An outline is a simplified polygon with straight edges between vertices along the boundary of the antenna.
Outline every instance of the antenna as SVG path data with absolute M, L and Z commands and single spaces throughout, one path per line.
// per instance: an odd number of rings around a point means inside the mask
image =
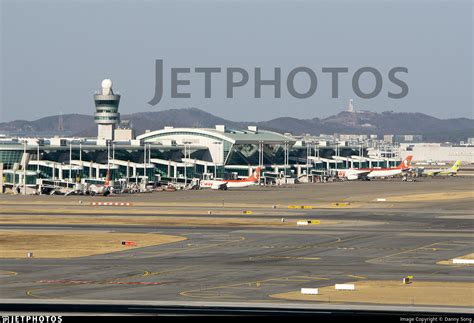
M 62 110 L 60 110 L 58 118 L 58 131 L 60 132 L 64 132 L 64 123 Z
M 353 99 L 350 99 L 349 102 L 349 104 L 347 108 L 347 112 L 354 112 L 353 101 Z

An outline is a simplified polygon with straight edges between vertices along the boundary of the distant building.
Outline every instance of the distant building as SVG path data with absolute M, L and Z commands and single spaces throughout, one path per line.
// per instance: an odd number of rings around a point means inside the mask
M 394 135 L 384 135 L 383 137 L 383 141 L 386 143 L 393 143 L 394 141 Z
M 423 141 L 423 136 L 421 135 L 384 135 L 384 137 L 383 141 L 387 143 L 419 143 Z
M 408 155 L 413 155 L 413 159 L 416 161 L 435 161 L 454 162 L 458 160 L 464 163 L 474 163 L 474 147 L 472 146 L 446 145 L 438 143 L 415 143 L 411 144 L 407 143 L 402 143 L 400 146 L 400 157 L 404 158 Z
M 117 141 L 129 141 L 135 139 L 135 131 L 131 126 L 129 121 L 127 120 L 121 122 L 118 128 L 114 130 L 114 140 Z
M 402 143 L 408 142 L 419 143 L 423 141 L 423 136 L 421 135 L 396 135 L 395 138 L 395 142 Z
M 340 134 L 339 136 L 339 140 L 342 141 L 362 141 L 367 140 L 368 136 L 367 135 L 349 134 Z

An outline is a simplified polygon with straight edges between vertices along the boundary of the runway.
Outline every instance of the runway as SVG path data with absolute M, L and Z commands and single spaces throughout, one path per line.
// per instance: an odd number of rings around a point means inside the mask
M 316 288 L 341 283 L 365 280 L 400 280 L 407 275 L 413 275 L 415 281 L 474 282 L 473 266 L 441 265 L 438 262 L 474 252 L 474 230 L 472 224 L 472 199 L 439 201 L 380 208 L 296 210 L 295 218 L 343 220 L 355 221 L 352 225 L 265 227 L 248 225 L 226 226 L 175 225 L 167 226 L 82 224 L 78 225 L 24 224 L 0 224 L 0 230 L 105 230 L 117 232 L 148 232 L 187 237 L 185 241 L 81 258 L 57 259 L 0 259 L 0 278 L 2 298 L 28 299 L 173 301 L 178 302 L 213 302 L 282 303 L 270 295 L 297 290 L 304 287 Z M 240 212 L 230 210 L 228 215 L 215 215 L 222 218 L 243 216 Z M 266 215 L 263 207 L 258 218 L 282 217 L 278 215 Z M 408 306 L 425 306 L 414 298 Z M 184 210 L 176 216 L 187 216 Z M 295 301 L 286 301 L 289 305 Z

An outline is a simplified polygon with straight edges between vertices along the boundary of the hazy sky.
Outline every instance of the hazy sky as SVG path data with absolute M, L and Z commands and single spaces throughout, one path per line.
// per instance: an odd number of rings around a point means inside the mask
M 197 107 L 222 117 L 234 120 L 266 120 L 280 116 L 307 118 L 327 116 L 339 112 L 352 97 L 356 108 L 377 111 L 418 111 L 441 117 L 473 117 L 473 36 L 472 32 L 473 0 L 443 1 L 269 1 L 68 1 L 44 1 L 1 0 L 1 84 L 0 121 L 19 119 L 32 120 L 49 115 L 73 113 L 92 114 L 94 110 L 92 95 L 104 77 L 114 80 L 114 90 L 122 94 L 120 113 L 161 110 L 170 108 Z M 250 72 L 250 81 L 245 87 L 236 89 L 233 100 L 226 98 L 225 72 L 212 78 L 212 99 L 204 99 L 203 78 L 198 74 L 190 74 L 191 86 L 180 87 L 181 92 L 191 92 L 191 99 L 170 99 L 170 71 L 171 67 L 229 67 L 242 67 Z M 370 65 L 381 71 L 383 76 L 383 89 L 375 99 L 360 99 L 353 93 L 351 78 L 356 69 Z M 319 78 L 316 93 L 308 99 L 297 99 L 290 96 L 286 87 L 286 78 L 290 70 L 303 65 L 314 70 Z M 274 99 L 272 87 L 263 87 L 262 98 L 254 99 L 253 78 L 255 67 L 262 67 L 263 78 L 271 78 L 275 67 L 282 68 L 282 98 Z M 388 70 L 395 66 L 408 67 L 408 74 L 398 76 L 408 84 L 409 94 L 403 99 L 388 99 L 387 91 L 398 92 L 399 88 L 388 81 Z M 147 103 L 154 95 L 154 59 L 164 59 L 165 91 L 163 100 L 155 107 Z M 331 77 L 321 72 L 322 67 L 348 67 L 350 72 L 339 77 L 339 99 L 331 99 Z M 362 88 L 369 92 L 374 84 L 369 76 L 361 78 Z M 303 92 L 307 79 L 299 77 L 297 84 Z

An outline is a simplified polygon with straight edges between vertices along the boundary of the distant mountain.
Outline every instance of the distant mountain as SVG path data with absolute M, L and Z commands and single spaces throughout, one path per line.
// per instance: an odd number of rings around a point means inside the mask
M 380 113 L 365 111 L 351 112 L 343 111 L 336 115 L 325 118 L 299 119 L 288 117 L 283 117 L 261 122 L 235 122 L 218 117 L 196 108 L 185 108 L 151 112 L 144 112 L 122 115 L 121 120 L 130 120 L 138 135 L 148 130 L 161 129 L 166 126 L 183 127 L 197 127 L 210 128 L 218 124 L 224 124 L 231 128 L 238 129 L 245 128 L 249 125 L 256 125 L 260 128 L 285 133 L 291 133 L 296 135 L 309 134 L 313 135 L 338 133 L 345 134 L 422 134 L 426 140 L 436 142 L 465 140 L 469 137 L 474 137 L 474 120 L 466 118 L 440 119 L 421 113 L 408 113 L 386 112 Z M 74 114 L 62 115 L 63 132 L 59 130 L 60 116 L 52 116 L 33 121 L 18 120 L 4 123 L 0 123 L 0 133 L 5 133 L 11 135 L 51 135 L 56 134 L 82 136 L 96 136 L 97 129 L 92 116 Z
M 153 130 L 161 129 L 166 126 L 183 127 L 208 128 L 214 128 L 216 124 L 225 124 L 231 128 L 237 128 L 242 127 L 242 123 L 226 120 L 196 108 L 187 108 L 183 109 L 175 109 L 153 112 L 143 112 L 127 115 L 123 115 L 122 119 L 130 120 L 137 131 L 137 133 L 143 133 L 146 129 Z
M 90 127 L 94 122 L 93 116 L 77 114 L 67 114 L 65 115 L 60 115 L 45 117 L 34 121 L 18 120 L 8 122 L 0 123 L 0 133 L 11 135 L 40 136 L 47 136 L 59 134 L 72 135 L 82 131 L 86 127 Z M 62 128 L 65 130 L 61 130 L 61 117 L 62 119 Z

